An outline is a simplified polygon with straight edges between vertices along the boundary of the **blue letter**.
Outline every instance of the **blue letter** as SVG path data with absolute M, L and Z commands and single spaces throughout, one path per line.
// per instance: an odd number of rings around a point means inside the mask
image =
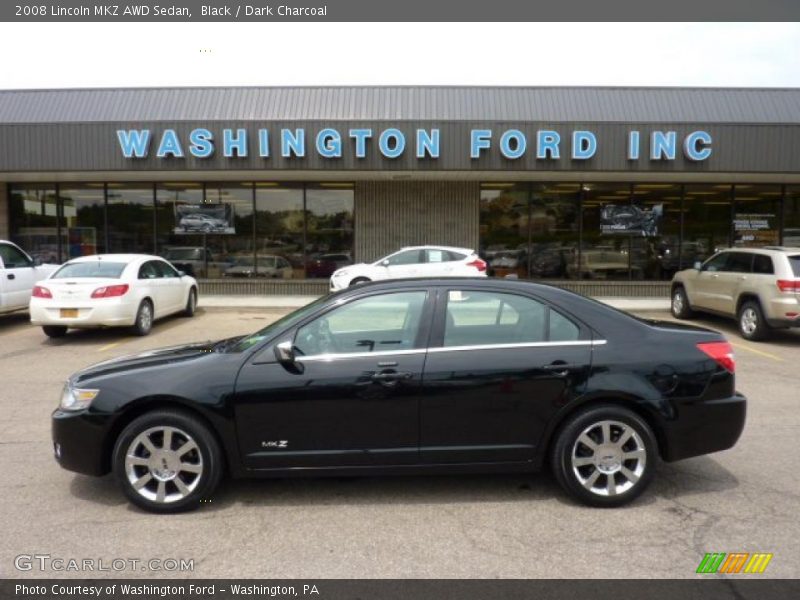
M 548 158 L 556 159 L 560 158 L 559 148 L 560 136 L 556 131 L 541 130 L 537 132 L 537 159 L 544 159 Z
M 164 158 L 167 154 L 171 154 L 174 158 L 181 158 L 185 157 L 175 130 L 171 129 L 164 130 L 157 154 L 158 158 Z
M 248 157 L 247 142 L 247 131 L 244 129 L 236 129 L 236 136 L 233 135 L 233 130 L 227 128 L 223 130 L 223 152 L 224 156 L 229 158 L 234 156 L 241 157 Z
M 629 132 L 628 155 L 628 160 L 638 160 L 640 152 L 640 136 L 639 131 L 633 130 Z
M 597 148 L 597 142 L 596 137 L 591 131 L 573 131 L 572 148 L 572 160 L 586 160 L 591 158 L 595 155 Z
M 701 161 L 707 159 L 712 153 L 710 146 L 712 139 L 710 134 L 704 131 L 696 131 L 691 133 L 685 138 L 683 146 L 684 153 L 689 160 L 696 161 Z
M 259 157 L 266 158 L 270 156 L 269 143 L 269 130 L 265 129 L 258 129 L 259 141 Z
M 316 141 L 317 152 L 323 157 L 328 158 L 337 158 L 342 156 L 342 151 L 341 136 L 337 130 L 331 128 L 327 128 L 320 131 L 317 136 Z
M 199 158 L 207 158 L 213 155 L 214 150 L 213 139 L 213 135 L 208 129 L 200 128 L 191 131 L 189 137 L 190 145 L 189 150 L 192 155 Z
M 350 129 L 349 136 L 355 140 L 356 144 L 356 158 L 365 158 L 366 154 L 366 139 L 372 137 L 372 129 Z
M 124 158 L 145 158 L 148 153 L 150 137 L 150 129 L 143 130 L 118 130 L 117 135 Z
M 295 130 L 293 135 L 290 129 L 281 129 L 281 156 L 288 159 L 293 153 L 296 157 L 305 157 L 305 130 L 301 128 Z
M 379 138 L 379 145 L 380 151 L 386 158 L 397 158 L 403 153 L 405 146 L 405 138 L 403 133 L 399 129 L 391 128 L 382 132 Z M 390 147 L 389 142 L 390 138 L 394 140 L 394 148 Z
M 527 143 L 525 135 L 520 130 L 512 129 L 503 133 L 500 139 L 500 150 L 502 155 L 509 159 L 519 159 L 525 152 Z M 511 140 L 515 141 L 514 148 L 511 147 Z
M 424 158 L 426 153 L 432 158 L 439 158 L 440 152 L 440 132 L 438 128 L 430 130 L 430 133 L 423 129 L 417 129 L 416 152 L 416 158 Z
M 663 132 L 659 131 L 653 131 L 651 139 L 651 147 L 650 160 L 660 160 L 665 157 L 668 160 L 674 160 L 676 156 L 676 131 Z
M 484 149 L 489 149 L 491 145 L 492 130 L 471 130 L 471 150 L 470 155 L 472 159 L 480 158 L 481 151 Z

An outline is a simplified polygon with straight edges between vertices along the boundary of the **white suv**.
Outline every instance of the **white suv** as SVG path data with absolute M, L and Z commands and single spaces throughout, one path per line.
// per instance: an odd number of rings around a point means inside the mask
M 334 291 L 343 289 L 356 284 L 380 280 L 415 277 L 455 277 L 486 276 L 486 264 L 472 249 L 440 246 L 417 246 L 406 247 L 371 264 L 362 263 L 347 266 L 334 272 L 330 281 L 330 289 Z
M 774 247 L 727 249 L 717 253 L 703 263 L 695 263 L 694 268 L 677 272 L 673 279 L 671 290 L 671 308 L 673 316 L 683 319 L 691 317 L 696 310 L 737 318 L 741 335 L 746 339 L 753 340 L 765 339 L 773 328 L 800 327 L 800 248 Z
M 0 240 L 0 314 L 27 309 L 34 285 L 47 277 L 58 268 L 58 265 L 43 265 L 39 259 L 34 259 L 12 242 Z

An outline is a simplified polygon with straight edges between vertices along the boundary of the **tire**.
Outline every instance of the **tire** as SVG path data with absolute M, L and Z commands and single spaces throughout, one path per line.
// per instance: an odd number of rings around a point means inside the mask
M 569 418 L 561 428 L 555 440 L 551 457 L 552 470 L 560 486 L 573 498 L 586 505 L 597 507 L 617 507 L 629 503 L 642 493 L 651 481 L 657 460 L 657 443 L 651 430 L 645 421 L 635 413 L 625 408 L 614 405 L 601 405 L 586 409 Z M 624 434 L 626 438 L 621 448 L 617 443 Z M 611 444 L 603 444 L 606 435 L 610 438 Z M 587 442 L 595 443 L 594 452 Z
M 164 409 L 147 413 L 137 418 L 124 429 L 116 441 L 112 457 L 112 468 L 124 494 L 132 504 L 150 512 L 161 513 L 172 513 L 195 509 L 204 500 L 210 499 L 220 481 L 223 471 L 223 459 L 219 444 L 211 431 L 200 419 L 186 412 L 170 409 Z M 157 452 L 150 452 L 144 443 L 146 438 Z M 170 441 L 169 449 L 164 451 L 167 435 Z M 192 444 L 179 455 L 178 450 L 187 446 Z M 140 484 L 137 490 L 136 481 Z
M 141 336 L 145 336 L 149 334 L 152 328 L 153 318 L 153 306 L 151 300 L 143 300 L 138 308 L 134 324 L 132 330 L 135 335 Z
M 767 339 L 770 333 L 770 328 L 764 316 L 758 301 L 749 300 L 742 303 L 737 314 L 737 319 L 739 331 L 742 337 L 747 340 L 754 341 L 759 341 Z
M 350 281 L 349 287 L 350 287 L 364 283 L 366 283 L 372 281 L 368 278 L 364 277 L 357 277 Z
M 684 286 L 677 286 L 672 290 L 671 303 L 671 312 L 674 317 L 678 319 L 689 319 L 694 316 L 694 312 L 691 308 Z
M 182 315 L 186 317 L 192 317 L 195 315 L 197 304 L 197 292 L 195 288 L 191 288 L 187 299 L 187 303 Z
M 65 326 L 54 326 L 42 326 L 43 333 L 50 338 L 60 338 L 65 336 L 67 332 L 68 328 Z

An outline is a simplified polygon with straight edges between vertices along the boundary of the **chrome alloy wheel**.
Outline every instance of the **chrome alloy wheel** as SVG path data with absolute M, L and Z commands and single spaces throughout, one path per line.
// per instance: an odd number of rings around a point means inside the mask
M 145 331 L 149 330 L 152 325 L 153 318 L 151 305 L 147 303 L 144 303 L 141 308 L 139 315 L 139 328 Z
M 674 293 L 672 299 L 672 310 L 673 314 L 678 315 L 682 314 L 684 307 L 683 294 L 679 291 Z
M 571 456 L 571 467 L 580 484 L 591 493 L 601 496 L 613 496 L 624 493 L 634 487 L 643 475 L 646 465 L 646 452 L 644 442 L 638 433 L 629 425 L 619 421 L 603 420 L 592 424 L 582 432 L 573 445 Z
M 203 472 L 203 459 L 198 445 L 190 435 L 181 429 L 170 426 L 158 426 L 147 429 L 134 438 L 127 450 L 125 458 L 125 471 L 128 481 L 134 490 L 145 499 L 161 504 L 179 501 L 191 494 L 200 482 Z
M 758 316 L 754 308 L 748 307 L 742 313 L 740 319 L 740 325 L 742 332 L 748 335 L 752 335 L 758 327 Z

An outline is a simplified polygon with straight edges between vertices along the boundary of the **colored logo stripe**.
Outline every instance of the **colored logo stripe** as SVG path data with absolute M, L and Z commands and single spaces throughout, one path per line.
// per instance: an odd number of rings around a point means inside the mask
M 697 569 L 696 573 L 707 574 L 719 573 L 722 574 L 733 574 L 746 573 L 750 574 L 763 573 L 766 569 L 773 556 L 773 553 L 756 553 L 752 554 L 746 553 L 706 553 L 700 563 Z

